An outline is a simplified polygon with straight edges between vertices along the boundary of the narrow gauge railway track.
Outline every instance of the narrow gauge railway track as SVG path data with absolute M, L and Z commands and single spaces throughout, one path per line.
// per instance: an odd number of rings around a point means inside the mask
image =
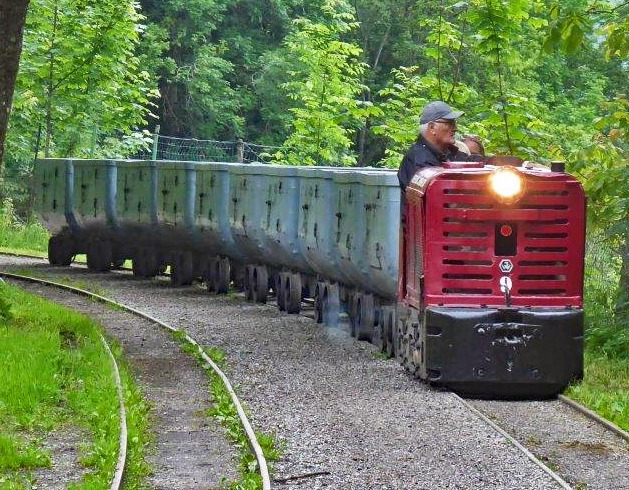
M 250 447 L 255 457 L 262 480 L 263 490 L 270 489 L 270 481 L 267 462 L 255 433 L 236 394 L 227 377 L 218 366 L 205 352 L 196 340 L 184 332 L 184 341 L 194 348 L 207 365 L 213 370 L 221 380 L 232 400 L 243 428 L 249 440 Z M 83 296 L 117 308 L 155 324 L 172 333 L 178 332 L 177 329 L 135 308 L 132 308 L 108 298 L 83 289 L 48 280 L 6 272 L 0 272 L 0 276 L 22 284 L 26 283 L 38 285 L 49 286 Z M 125 409 L 120 376 L 117 364 L 112 352 L 105 339 L 101 334 L 102 341 L 112 361 L 114 374 L 119 400 L 119 408 L 120 426 L 118 458 L 114 473 L 111 478 L 110 490 L 118 490 L 122 483 L 126 462 L 128 436 Z M 202 483 L 199 488 L 204 488 Z M 177 488 L 176 484 L 173 488 Z
M 255 414 L 260 426 L 276 428 L 280 437 L 287 441 L 287 450 L 277 468 L 275 487 L 297 487 L 306 477 L 332 488 L 365 488 L 365 483 L 374 484 L 370 488 L 470 488 L 482 485 L 488 488 L 571 488 L 566 480 L 576 488 L 629 488 L 626 468 L 629 461 L 626 442 L 589 420 L 578 415 L 560 401 L 522 402 L 460 401 L 451 394 L 429 389 L 404 375 L 393 363 L 371 359 L 354 373 L 356 377 L 374 376 L 359 383 L 362 394 L 353 393 L 351 375 L 340 360 L 335 372 L 338 379 L 312 374 L 300 378 L 297 365 L 293 365 L 294 382 L 272 372 L 276 366 L 263 361 L 250 361 L 256 348 L 249 344 L 232 350 L 233 358 L 242 362 L 237 375 L 245 385 L 267 392 L 266 401 L 276 409 Z M 456 423 L 461 417 L 460 409 L 470 404 L 528 448 L 527 460 L 534 455 L 555 470 L 541 470 L 546 476 L 526 476 L 531 471 L 522 460 L 510 467 L 500 460 L 515 442 L 504 443 L 503 434 L 498 435 L 500 456 L 492 453 L 489 466 L 484 460 L 489 446 L 496 445 L 496 433 L 476 442 L 477 457 L 461 450 L 469 444 L 469 425 L 476 425 L 478 415 L 468 413 L 464 422 Z M 79 267 L 71 271 L 44 267 L 41 273 L 71 274 L 81 281 L 93 280 L 109 288 L 134 282 L 138 289 L 144 288 L 147 282 L 130 281 L 121 274 L 106 276 L 87 273 Z M 346 400 L 348 406 L 339 407 L 335 400 L 318 400 L 338 395 L 332 387 L 337 383 L 342 383 L 350 398 L 359 398 L 365 392 L 379 391 L 386 401 L 387 407 L 357 407 L 353 400 Z M 374 355 L 374 349 L 364 343 L 358 343 L 329 329 L 320 329 L 326 342 L 345 344 L 345 357 Z M 279 315 L 270 307 L 260 307 L 244 303 L 239 309 L 254 312 L 266 323 L 280 322 L 284 330 L 295 324 L 312 326 L 312 322 Z M 300 390 L 309 391 L 311 399 L 301 398 L 303 405 L 313 405 L 318 410 L 302 409 L 304 416 L 278 413 L 284 404 L 272 405 L 279 398 L 285 400 Z M 339 434 L 322 438 L 331 419 L 350 425 L 363 426 L 364 445 L 354 447 L 351 440 L 356 430 L 339 429 Z M 165 293 L 172 288 L 159 288 L 159 296 L 194 298 L 193 303 L 199 305 L 214 298 L 193 289 L 179 289 L 177 295 Z M 274 348 L 277 356 L 285 356 L 288 365 L 292 360 L 294 346 L 281 347 L 275 330 L 270 329 L 265 343 Z M 442 424 L 441 431 L 451 436 L 452 429 L 457 431 L 458 442 L 442 438 L 432 442 L 426 434 L 433 433 L 435 423 Z M 367 449 L 375 440 L 379 440 L 382 461 L 374 461 Z M 340 470 L 331 458 L 348 460 L 352 470 Z M 451 467 L 451 480 L 443 473 L 454 455 L 458 455 L 456 466 Z M 385 368 L 390 369 L 384 382 L 376 383 L 377 371 Z M 383 474 L 381 480 L 373 476 L 367 469 L 373 464 Z M 374 413 L 382 408 L 387 412 L 394 425 Z M 256 396 L 249 393 L 245 397 L 255 400 L 249 406 L 264 407 L 264 401 L 255 401 Z M 397 470 L 381 466 L 392 458 L 396 459 Z M 185 321 L 193 321 L 194 316 L 187 306 L 183 315 Z M 353 450 L 342 448 L 336 439 L 344 440 Z M 302 334 L 297 331 L 291 331 L 291 338 Z M 534 428 L 531 419 L 540 421 Z M 411 407 L 405 397 L 413 399 Z M 403 439 L 414 434 L 410 442 Z M 388 436 L 381 440 L 383 430 Z M 320 377 L 318 384 L 311 379 Z M 539 469 L 545 463 L 536 463 Z M 258 340 L 265 338 L 261 332 Z

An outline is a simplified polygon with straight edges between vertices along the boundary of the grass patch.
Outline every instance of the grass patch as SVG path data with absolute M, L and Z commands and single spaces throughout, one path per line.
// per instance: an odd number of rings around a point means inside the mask
M 585 369 L 584 380 L 577 385 L 573 385 L 566 390 L 565 395 L 586 406 L 624 430 L 629 432 L 629 358 L 612 357 L 588 352 L 585 357 Z
M 82 481 L 69 487 L 75 489 L 107 488 L 115 467 L 118 450 L 118 401 L 109 358 L 101 343 L 98 326 L 86 317 L 5 284 L 0 284 L 0 297 L 2 301 L 0 320 L 0 364 L 3 369 L 3 382 L 0 387 L 0 488 L 24 488 L 24 481 L 31 481 L 30 470 L 51 466 L 50 455 L 40 450 L 38 442 L 47 435 L 65 426 L 81 427 L 89 436 L 80 452 L 80 461 L 89 471 Z M 129 451 L 129 488 L 141 488 L 133 484 L 134 478 L 148 473 L 141 451 L 145 443 L 147 408 L 126 369 L 121 372 L 126 385 L 125 390 L 130 436 L 131 443 Z
M 48 231 L 33 217 L 26 222 L 22 221 L 16 217 L 13 211 L 13 206 L 11 201 L 7 199 L 0 205 L 0 249 L 12 252 L 30 252 L 38 254 L 46 254 L 49 236 Z

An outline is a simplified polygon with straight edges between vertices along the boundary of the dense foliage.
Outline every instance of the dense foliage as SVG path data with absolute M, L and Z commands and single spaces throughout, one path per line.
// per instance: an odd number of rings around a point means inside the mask
M 617 321 L 616 342 L 625 335 L 621 350 L 628 347 L 629 300 L 629 194 L 628 141 L 629 3 L 617 0 L 478 0 L 419 2 L 404 0 L 151 0 L 31 0 L 5 160 L 14 187 L 5 187 L 19 211 L 28 204 L 19 200 L 22 185 L 29 173 L 33 156 L 102 156 L 131 154 L 158 123 L 165 135 L 222 140 L 242 139 L 253 143 L 282 146 L 275 158 L 289 163 L 351 165 L 398 165 L 401 153 L 416 136 L 419 112 L 425 102 L 439 97 L 467 113 L 461 120 L 462 131 L 480 134 L 490 152 L 514 154 L 534 160 L 566 159 L 569 170 L 581 176 L 589 194 L 590 230 L 619 261 L 609 260 L 612 287 L 606 285 L 605 319 Z

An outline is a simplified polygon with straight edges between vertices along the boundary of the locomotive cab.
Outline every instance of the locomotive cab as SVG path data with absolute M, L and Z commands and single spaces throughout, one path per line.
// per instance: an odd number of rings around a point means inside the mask
M 554 396 L 572 380 L 583 378 L 583 286 L 585 226 L 585 195 L 579 181 L 565 173 L 508 158 L 490 163 L 446 163 L 443 168 L 426 168 L 417 173 L 408 187 L 401 233 L 398 290 L 398 354 L 405 367 L 424 380 L 446 386 L 463 394 L 485 397 L 530 398 Z

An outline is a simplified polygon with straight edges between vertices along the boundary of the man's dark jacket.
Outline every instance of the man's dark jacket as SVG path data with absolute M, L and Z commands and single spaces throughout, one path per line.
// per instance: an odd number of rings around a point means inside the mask
M 417 171 L 421 168 L 429 166 L 441 166 L 450 156 L 441 152 L 430 144 L 423 136 L 420 136 L 416 143 L 410 148 L 404 156 L 398 171 L 398 177 L 403 193 Z

